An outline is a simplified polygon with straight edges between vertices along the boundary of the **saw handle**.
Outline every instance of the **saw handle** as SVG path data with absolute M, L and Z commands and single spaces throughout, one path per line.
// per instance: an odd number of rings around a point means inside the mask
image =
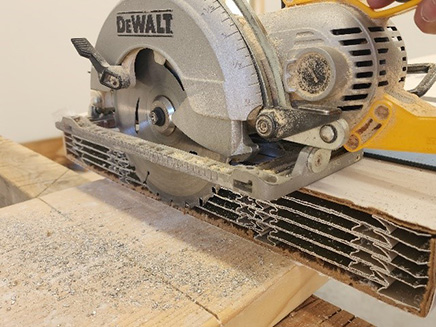
M 359 0 L 283 0 L 283 3 L 288 7 L 299 5 L 314 3 L 329 2 L 337 2 L 345 4 L 350 5 L 359 9 L 373 19 L 384 18 L 388 18 L 405 13 L 417 7 L 417 5 L 423 0 L 411 0 L 401 4 L 392 8 L 385 9 L 381 10 L 375 10 Z
M 420 98 L 436 83 L 436 64 L 413 64 L 408 66 L 408 74 L 413 74 L 426 73 L 426 75 L 417 87 L 409 92 L 402 89 L 396 89 L 386 92 L 380 100 L 373 103 L 367 115 L 351 132 L 351 136 L 345 148 L 351 152 L 358 151 L 364 148 L 374 149 L 425 153 L 430 154 L 436 154 L 436 107 Z

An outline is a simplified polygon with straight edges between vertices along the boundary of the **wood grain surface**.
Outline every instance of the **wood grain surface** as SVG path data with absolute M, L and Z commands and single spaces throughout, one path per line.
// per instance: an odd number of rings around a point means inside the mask
M 291 313 L 288 317 L 278 324 L 276 327 L 371 327 L 374 326 L 357 317 L 337 307 L 314 296 L 312 296 Z
M 70 187 L 76 186 L 100 178 L 95 175 L 88 175 L 85 177 L 74 172 L 67 168 L 62 166 L 39 154 L 0 136 L 0 207 L 2 207 L 31 199 L 64 189 Z
M 326 278 L 309 269 L 295 264 L 288 258 L 183 213 L 157 201 L 145 197 L 111 182 L 104 180 L 58 192 L 0 210 L 0 291 L 1 296 L 0 326 L 32 325 L 77 326 L 94 325 L 153 326 L 272 326 L 305 300 L 325 282 Z

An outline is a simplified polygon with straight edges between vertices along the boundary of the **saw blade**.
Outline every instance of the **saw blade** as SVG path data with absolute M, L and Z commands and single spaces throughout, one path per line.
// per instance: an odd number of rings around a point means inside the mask
M 218 160 L 222 160 L 221 156 L 197 144 L 175 127 L 171 121 L 171 110 L 176 111 L 184 101 L 188 101 L 187 96 L 177 77 L 168 65 L 160 59 L 156 63 L 154 51 L 146 49 L 138 53 L 135 64 L 136 85 L 128 89 L 117 91 L 115 95 L 117 127 L 124 133 L 157 143 L 173 147 L 201 156 L 209 157 Z M 134 156 L 128 156 L 129 162 L 135 167 L 136 173 L 152 192 L 159 196 L 162 200 L 173 203 L 179 206 L 195 206 L 206 200 L 213 194 L 213 189 L 218 187 L 205 181 L 140 159 Z M 165 122 L 156 123 L 155 109 L 161 110 L 162 117 L 159 118 Z

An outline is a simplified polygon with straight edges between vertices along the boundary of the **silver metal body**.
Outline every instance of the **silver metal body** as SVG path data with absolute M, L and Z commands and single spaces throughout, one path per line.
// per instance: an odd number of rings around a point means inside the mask
M 289 158 L 285 169 L 276 175 L 287 183 L 268 182 L 268 186 L 253 182 L 260 177 L 253 174 L 233 179 L 233 189 L 238 192 L 238 185 L 251 184 L 248 195 L 270 199 L 290 192 L 356 160 L 360 155 L 348 157 L 337 152 L 349 139 L 350 131 L 367 113 L 372 102 L 388 88 L 404 82 L 407 64 L 404 45 L 395 27 L 386 21 L 374 21 L 352 7 L 337 3 L 319 3 L 290 8 L 258 17 L 243 0 L 233 0 L 243 16 L 233 15 L 221 0 L 124 0 L 119 3 L 109 16 L 102 29 L 95 48 L 95 55 L 102 64 L 92 71 L 91 88 L 93 92 L 92 104 L 94 116 L 114 111 L 115 124 L 122 133 L 226 165 L 248 165 L 253 170 L 267 156 L 272 163 Z M 185 205 L 206 201 L 223 182 L 190 173 L 177 164 L 160 164 L 134 153 L 127 152 L 127 156 L 137 175 L 151 190 L 166 200 Z M 79 39 L 76 44 L 84 44 L 82 52 L 92 57 L 93 48 Z M 203 167 L 212 174 L 213 168 Z

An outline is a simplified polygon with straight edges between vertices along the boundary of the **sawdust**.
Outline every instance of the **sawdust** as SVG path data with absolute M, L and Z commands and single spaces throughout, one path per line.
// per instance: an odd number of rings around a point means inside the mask
M 0 298 L 0 315 L 6 314 L 17 315 L 26 310 L 26 303 L 44 301 L 44 309 L 39 315 L 47 315 L 47 321 L 55 322 L 60 326 L 68 325 L 65 320 L 72 311 L 78 320 L 101 324 L 109 323 L 118 317 L 137 309 L 160 312 L 172 312 L 185 306 L 187 301 L 201 305 L 218 298 L 224 303 L 235 298 L 235 294 L 241 294 L 246 290 L 256 289 L 283 267 L 293 263 L 260 248 L 254 249 L 252 254 L 256 260 L 246 260 L 248 248 L 234 253 L 230 251 L 238 238 L 234 235 L 208 232 L 200 236 L 198 224 L 192 219 L 192 234 L 185 236 L 187 228 L 182 220 L 167 223 L 161 219 L 144 222 L 143 229 L 131 228 L 129 223 L 124 223 L 121 214 L 131 217 L 144 217 L 143 197 L 138 196 L 138 201 L 131 200 L 128 208 L 122 197 L 131 195 L 123 193 L 121 198 L 105 200 L 115 206 L 119 203 L 126 208 L 108 211 L 102 210 L 100 201 L 90 202 L 82 209 L 79 202 L 76 209 L 59 212 L 59 209 L 51 208 L 42 201 L 45 216 L 41 216 L 41 208 L 22 210 L 7 217 L 1 216 L 0 245 L 2 259 L 0 263 L 0 289 L 4 291 Z M 175 235 L 174 242 L 182 242 L 183 246 L 176 246 L 172 249 L 157 243 L 152 248 L 146 239 L 156 235 L 169 232 Z M 108 196 L 103 187 L 101 193 L 91 192 L 98 200 Z M 222 255 L 222 260 L 208 260 L 209 255 Z M 120 224 L 120 228 L 107 225 L 109 220 Z M 81 190 L 88 192 L 86 184 Z M 87 212 L 85 218 L 76 219 Z M 103 316 L 108 310 L 112 315 Z M 65 312 L 56 312 L 60 307 Z M 88 208 L 100 208 L 95 211 Z

